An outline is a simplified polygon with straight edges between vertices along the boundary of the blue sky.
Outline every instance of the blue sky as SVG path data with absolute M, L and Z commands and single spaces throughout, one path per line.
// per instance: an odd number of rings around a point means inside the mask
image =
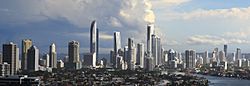
M 112 35 L 114 31 L 120 31 L 122 36 L 123 41 L 122 46 L 126 45 L 127 38 L 131 37 L 135 38 L 137 43 L 141 42 L 145 43 L 146 31 L 146 24 L 150 23 L 154 23 L 158 34 L 163 40 L 163 45 L 167 50 L 172 48 L 182 53 L 186 49 L 194 49 L 201 52 L 206 50 L 210 51 L 215 47 L 222 49 L 223 44 L 229 44 L 229 52 L 234 52 L 237 47 L 242 48 L 242 52 L 250 52 L 250 29 L 250 0 L 111 0 L 108 2 L 105 0 L 21 0 L 2 0 L 0 3 L 0 42 L 1 44 L 13 41 L 21 47 L 21 40 L 24 39 L 29 38 L 33 40 L 35 45 L 44 53 L 48 52 L 48 48 L 51 43 L 56 43 L 57 47 L 58 53 L 67 53 L 67 45 L 69 41 L 76 40 L 80 42 L 81 50 L 82 53 L 89 51 L 89 29 L 91 21 L 96 20 L 101 33 L 101 53 L 109 53 L 113 46 Z

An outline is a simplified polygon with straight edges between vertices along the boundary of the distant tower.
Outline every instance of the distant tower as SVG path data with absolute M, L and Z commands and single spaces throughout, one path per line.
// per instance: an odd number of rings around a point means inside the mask
M 152 45 L 151 52 L 152 50 L 153 63 L 154 65 L 158 65 L 158 48 L 157 50 L 158 46 L 157 48 L 158 44 L 157 46 L 158 43 L 157 38 L 159 38 L 155 35 L 152 35 Z
M 205 51 L 203 58 L 203 64 L 207 64 L 208 62 L 208 51 Z
M 128 54 L 129 49 L 128 51 L 128 46 L 125 46 L 124 49 L 124 60 L 126 63 L 129 56 L 129 52 Z
M 36 46 L 32 46 L 28 51 L 28 57 L 27 62 L 28 66 L 27 64 L 27 70 L 30 71 L 38 71 L 39 61 L 39 51 L 37 47 Z
M 97 39 L 96 43 L 97 41 L 96 46 L 97 46 L 96 53 L 96 64 L 99 62 L 97 61 L 99 57 L 99 29 L 97 27 L 97 30 L 96 41 Z
M 120 48 L 121 50 L 121 39 L 120 32 L 114 32 L 114 61 L 113 62 L 114 66 L 117 66 L 116 62 L 117 64 L 117 58 L 115 57 L 120 56 L 118 52 L 119 50 Z
M 70 68 L 68 69 L 72 69 L 72 68 L 76 69 L 76 65 L 74 65 L 80 62 L 79 48 L 80 46 L 79 42 L 75 41 L 70 41 L 72 42 L 69 42 L 68 46 L 68 50 L 69 62 L 67 63 L 70 63 L 66 66 Z
M 158 37 L 156 38 L 157 44 L 156 48 L 157 46 L 157 65 L 161 65 L 162 56 L 161 55 L 161 50 L 162 48 L 161 43 L 161 39 Z
M 237 48 L 236 53 L 236 61 L 240 59 L 241 59 L 241 54 L 242 56 L 241 52 L 241 49 L 239 48 Z
M 152 50 L 152 35 L 154 35 L 154 25 L 153 24 L 149 24 L 148 26 L 147 24 L 147 52 L 150 58 L 151 56 L 150 57 Z
M 96 40 L 97 36 L 97 26 L 96 21 L 94 21 L 91 23 L 90 34 L 90 53 L 96 53 L 96 52 L 97 44 L 96 46 L 97 38 Z
M 127 59 L 128 69 L 133 70 L 134 70 L 135 65 L 136 61 L 136 50 L 133 38 L 128 38 L 128 58 Z
M 121 39 L 120 32 L 114 32 L 114 50 L 117 55 L 119 49 L 121 49 Z
M 196 56 L 196 52 L 193 50 L 186 50 L 185 52 L 186 64 L 186 68 L 195 68 L 195 67 L 196 61 L 195 63 Z
M 219 62 L 219 49 L 218 48 L 214 48 L 214 52 L 216 60 L 216 62 Z
M 225 52 L 224 51 L 220 51 L 219 54 L 219 58 L 220 62 L 225 62 L 226 60 L 225 56 Z
M 53 68 L 57 68 L 57 59 L 56 46 L 53 42 L 50 46 L 49 55 L 50 60 L 49 61 L 49 67 Z
M 96 60 L 97 46 L 97 34 L 98 36 L 97 31 L 97 26 L 96 21 L 92 21 L 90 31 L 90 53 L 94 54 L 92 55 L 93 57 L 93 67 L 97 66 L 94 64 L 96 64 Z
M 227 53 L 228 45 L 226 45 L 225 43 L 224 48 L 225 57 L 227 57 Z
M 168 52 L 168 60 L 167 58 L 168 63 L 169 63 L 174 60 L 177 53 L 172 49 L 171 48 Z
M 26 39 L 22 40 L 22 53 L 21 66 L 22 71 L 23 70 L 27 70 L 27 54 L 28 50 L 32 45 L 32 40 L 30 39 Z
M 138 65 L 142 68 L 144 68 L 144 53 L 145 55 L 144 50 L 144 44 L 143 43 L 139 43 L 138 45 L 137 43 L 137 51 L 136 55 L 137 53 L 136 60 L 137 65 Z
M 14 75 L 18 73 L 17 72 L 19 68 L 18 65 L 19 67 L 19 48 L 17 48 L 17 45 L 11 42 L 8 44 L 3 44 L 3 54 L 2 52 L 3 56 L 3 62 L 8 62 L 6 63 L 10 64 L 10 75 Z
M 45 67 L 48 68 L 50 65 L 50 58 L 48 54 L 46 54 L 43 56 L 43 60 L 44 58 L 46 60 L 45 64 L 46 63 Z

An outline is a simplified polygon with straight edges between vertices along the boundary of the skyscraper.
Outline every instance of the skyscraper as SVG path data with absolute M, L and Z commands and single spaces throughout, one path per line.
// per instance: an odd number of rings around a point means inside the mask
M 22 54 L 21 67 L 22 70 L 27 70 L 27 54 L 28 50 L 32 45 L 32 40 L 30 39 L 25 39 L 23 40 L 22 41 Z
M 80 45 L 79 42 L 75 41 L 71 41 L 70 43 L 69 41 L 68 47 L 68 51 L 69 61 L 67 67 L 70 69 L 74 68 L 75 70 L 76 68 L 76 64 L 80 62 L 79 49 Z
M 136 50 L 135 45 L 133 39 L 134 38 L 128 38 L 128 58 L 127 59 L 128 69 L 133 70 L 135 69 L 136 57 Z
M 43 55 L 43 59 L 47 60 L 46 61 L 45 63 L 46 63 L 45 67 L 48 68 L 50 65 L 50 58 L 48 54 L 44 54 L 46 55 Z
M 94 21 L 91 23 L 90 34 L 90 53 L 94 54 L 91 56 L 93 56 L 93 60 L 92 64 L 93 62 L 93 67 L 97 66 L 96 65 L 96 60 L 97 46 L 97 38 L 98 40 L 97 36 L 98 38 L 97 34 L 98 36 L 97 31 L 97 26 L 96 21 Z
M 114 32 L 114 50 L 117 55 L 119 49 L 121 49 L 121 39 L 120 32 Z
M 185 54 L 186 68 L 195 68 L 195 67 L 196 61 L 195 63 L 196 56 L 196 52 L 193 50 L 187 50 L 186 49 Z
M 137 53 L 136 57 L 136 61 L 137 65 L 139 65 L 142 69 L 144 66 L 144 44 L 143 43 L 139 43 L 138 45 L 137 43 L 137 51 L 136 55 Z
M 3 44 L 3 62 L 8 62 L 6 63 L 10 64 L 10 74 L 12 75 L 17 74 L 17 72 L 19 68 L 19 48 L 18 50 L 17 45 L 11 42 L 8 44 Z
M 150 57 L 152 50 L 152 48 L 151 50 L 152 46 L 152 36 L 154 33 L 154 25 L 153 24 L 149 24 L 148 26 L 147 24 L 147 52 L 150 58 L 151 56 Z
M 96 53 L 97 43 L 96 44 L 97 40 L 96 37 L 97 39 L 97 26 L 96 21 L 94 21 L 91 23 L 90 34 L 90 53 Z
M 168 60 L 167 58 L 168 63 L 169 63 L 174 60 L 177 53 L 172 49 L 171 48 L 168 52 Z
M 241 59 L 241 49 L 239 48 L 237 48 L 236 53 L 236 61 L 240 59 Z
M 32 46 L 32 48 L 31 46 L 29 50 L 28 48 L 28 52 L 27 56 L 28 55 L 27 62 L 28 66 L 27 64 L 27 70 L 30 71 L 38 71 L 39 61 L 39 51 L 37 47 L 36 46 Z
M 115 63 L 116 60 L 115 59 L 114 51 L 112 49 L 110 52 L 110 62 L 114 68 L 116 64 Z
M 56 46 L 53 42 L 50 46 L 49 55 L 49 59 L 50 57 L 49 62 L 49 67 L 53 68 L 57 68 L 57 57 Z
M 157 48 L 158 44 L 157 38 L 159 38 L 155 35 L 152 35 L 152 45 L 151 52 L 152 50 L 153 63 L 154 65 L 158 65 L 158 46 Z
M 226 45 L 225 43 L 224 48 L 225 57 L 227 57 L 227 53 L 228 45 Z
M 120 48 L 121 50 L 121 39 L 120 32 L 114 32 L 114 63 L 113 63 L 116 67 L 117 63 L 116 65 L 117 61 L 117 58 L 115 57 L 120 56 L 118 52 L 119 50 Z
M 99 29 L 97 27 L 97 30 L 96 41 L 97 39 L 96 44 L 97 48 L 96 49 L 96 64 L 99 62 L 97 61 L 99 57 Z
M 161 65 L 162 56 L 161 55 L 161 48 L 162 50 L 161 40 L 158 36 L 156 40 L 157 42 L 157 65 Z
M 220 62 L 225 62 L 226 60 L 225 56 L 225 52 L 224 51 L 220 51 L 219 54 L 219 58 Z
M 216 60 L 216 62 L 219 62 L 219 49 L 218 48 L 214 48 L 214 52 Z
M 203 64 L 207 64 L 208 62 L 208 51 L 205 51 L 203 58 Z
M 128 51 L 128 46 L 125 46 L 124 49 L 124 60 L 126 63 L 129 56 L 129 52 L 128 54 L 129 49 Z

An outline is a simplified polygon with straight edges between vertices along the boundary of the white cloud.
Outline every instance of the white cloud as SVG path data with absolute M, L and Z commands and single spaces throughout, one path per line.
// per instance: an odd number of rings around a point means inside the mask
M 187 43 L 193 45 L 216 45 L 231 44 L 250 44 L 250 41 L 244 39 L 230 38 L 226 38 L 217 36 L 205 35 L 194 35 L 196 36 L 192 36 L 187 39 Z
M 229 37 L 233 38 L 231 37 L 236 38 L 248 38 L 246 37 L 250 36 L 250 28 L 246 28 L 248 29 L 243 29 L 239 31 L 235 32 L 226 32 L 222 35 L 224 36 Z
M 193 11 L 187 12 L 176 12 L 174 11 L 166 13 L 166 16 L 171 18 L 172 19 L 183 19 L 187 20 L 200 19 L 209 18 L 207 19 L 212 18 L 221 18 L 230 19 L 234 19 L 249 20 L 250 18 L 250 7 L 246 7 L 248 8 L 237 8 L 221 9 L 210 9 L 212 10 L 198 9 Z
M 100 39 L 105 40 L 112 40 L 113 39 L 113 35 L 111 35 L 104 33 L 100 33 Z
M 157 7 L 162 7 L 163 6 L 165 7 L 168 6 L 166 7 L 170 6 L 174 6 L 178 5 L 192 1 L 190 0 L 152 0 L 153 5 Z

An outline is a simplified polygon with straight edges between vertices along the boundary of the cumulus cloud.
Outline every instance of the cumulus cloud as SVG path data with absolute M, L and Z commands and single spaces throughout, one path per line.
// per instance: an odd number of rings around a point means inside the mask
M 193 45 L 216 45 L 231 44 L 250 44 L 250 41 L 242 39 L 238 39 L 234 38 L 233 39 L 229 38 L 228 39 L 223 37 L 216 36 L 206 35 L 196 35 L 192 36 L 187 39 L 187 43 Z
M 69 41 L 67 39 L 73 38 L 77 39 L 88 39 L 90 23 L 91 21 L 96 20 L 100 31 L 101 32 L 100 36 L 102 40 L 108 40 L 112 39 L 113 31 L 120 31 L 123 39 L 129 37 L 133 37 L 139 40 L 144 40 L 145 36 L 146 29 L 146 24 L 155 22 L 155 16 L 150 0 L 108 0 L 110 1 L 102 0 L 21 0 L 23 1 L 17 0 L 8 1 L 10 0 L 5 0 L 0 2 L 0 24 L 4 26 L 8 25 L 13 26 L 28 28 L 34 28 L 32 29 L 27 29 L 22 31 L 32 31 L 30 35 L 39 40 L 42 37 L 36 36 L 35 32 L 45 33 L 51 33 L 44 36 L 51 37 L 55 41 L 59 41 L 55 38 L 55 34 L 63 35 L 65 38 L 64 41 Z M 34 23 L 39 25 L 39 22 L 48 26 L 32 26 Z M 57 27 L 61 24 L 65 24 L 66 23 L 70 23 L 66 25 L 61 25 L 62 26 L 70 26 L 65 28 Z M 27 32 L 23 32 L 19 34 L 18 33 L 18 37 L 23 38 L 22 35 Z M 89 44 L 85 40 L 80 43 Z M 108 43 L 101 43 L 104 44 L 110 44 L 110 40 Z M 59 21 L 59 24 L 55 23 Z M 80 30 L 74 30 L 78 28 Z M 145 33 L 145 34 L 138 34 L 140 33 Z M 72 36 L 70 37 L 65 37 L 66 36 Z M 26 27 L 30 25 L 31 27 Z M 83 47 L 88 47 L 87 45 Z M 53 31 L 51 30 L 53 27 Z M 45 27 L 42 29 L 40 28 Z

